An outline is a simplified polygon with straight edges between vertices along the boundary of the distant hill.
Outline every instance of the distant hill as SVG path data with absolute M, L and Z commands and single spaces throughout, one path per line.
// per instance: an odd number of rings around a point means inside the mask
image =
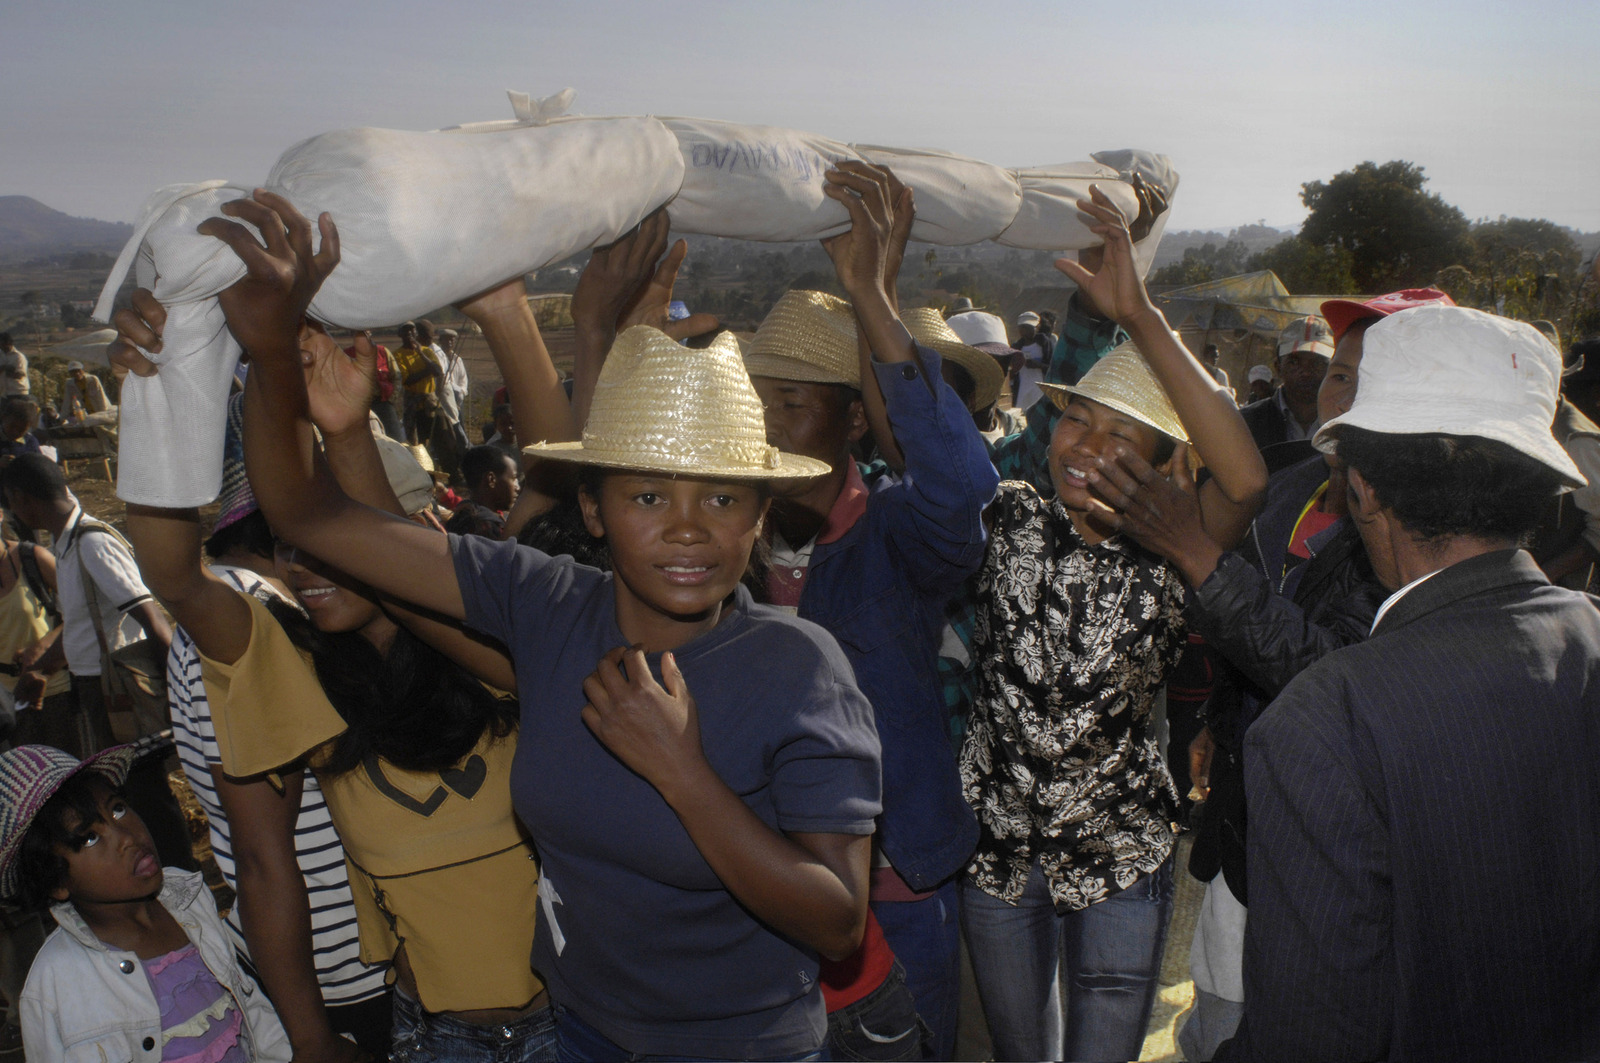
M 0 196 L 0 261 L 15 262 L 46 258 L 77 252 L 118 252 L 132 234 L 132 225 L 71 216 L 26 196 Z

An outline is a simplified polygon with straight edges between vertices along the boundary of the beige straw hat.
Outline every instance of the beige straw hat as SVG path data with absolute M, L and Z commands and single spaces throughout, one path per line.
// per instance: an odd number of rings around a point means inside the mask
M 973 411 L 985 410 L 998 400 L 1006 375 L 994 357 L 963 342 L 937 310 L 930 308 L 913 308 L 900 312 L 901 321 L 918 344 L 935 350 L 945 359 L 963 368 L 973 380 L 975 389 L 969 408 Z
M 1166 393 L 1135 345 L 1129 340 L 1108 353 L 1086 372 L 1076 385 L 1067 386 L 1044 383 L 1039 385 L 1052 399 L 1059 409 L 1066 409 L 1070 395 L 1075 394 L 1102 404 L 1136 419 L 1180 442 L 1189 442 L 1189 437 Z
M 791 290 L 783 295 L 760 325 L 745 355 L 745 366 L 750 375 L 784 380 L 843 384 L 859 389 L 861 384 L 856 320 L 850 303 L 822 291 Z
M 538 458 L 694 477 L 762 480 L 816 477 L 831 470 L 825 462 L 781 452 L 767 443 L 763 407 L 741 363 L 735 338 L 723 332 L 706 349 L 687 349 L 656 329 L 641 325 L 627 329 L 616 340 L 601 370 L 581 442 L 539 443 L 525 447 L 523 453 Z

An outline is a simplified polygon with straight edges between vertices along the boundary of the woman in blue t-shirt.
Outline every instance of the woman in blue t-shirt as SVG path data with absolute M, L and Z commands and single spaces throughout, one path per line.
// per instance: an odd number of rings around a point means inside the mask
M 281 198 L 261 192 L 224 209 L 263 231 L 266 249 L 245 226 L 216 218 L 201 228 L 233 246 L 249 274 L 220 297 L 230 328 L 253 359 L 246 395 L 246 459 L 257 498 L 279 535 L 375 588 L 498 639 L 510 648 L 523 707 L 512 795 L 540 850 L 543 878 L 534 963 L 552 991 L 562 1058 L 608 1058 L 625 1054 L 715 1058 L 806 1058 L 818 1051 L 825 1025 L 815 974 L 818 955 L 841 959 L 857 947 L 866 917 L 870 839 L 879 806 L 878 742 L 871 713 L 838 646 L 819 628 L 752 602 L 740 584 L 766 513 L 771 480 L 824 475 L 828 467 L 767 445 L 762 409 L 730 336 L 703 351 L 687 350 L 645 325 L 622 333 L 599 375 L 582 442 L 542 444 L 529 451 L 583 468 L 580 498 L 586 527 L 606 539 L 615 570 L 608 575 L 513 544 L 441 536 L 352 501 L 315 456 L 297 325 L 316 289 L 338 261 L 337 234 L 323 215 L 321 251 L 313 255 L 311 225 Z M 854 232 L 830 245 L 842 276 L 881 278 L 891 210 L 879 183 L 858 174 L 831 175 L 831 190 L 855 215 Z M 879 280 L 869 305 L 856 304 L 874 350 L 912 351 Z M 331 353 L 312 351 L 310 373 Z M 507 365 L 508 381 L 529 368 Z

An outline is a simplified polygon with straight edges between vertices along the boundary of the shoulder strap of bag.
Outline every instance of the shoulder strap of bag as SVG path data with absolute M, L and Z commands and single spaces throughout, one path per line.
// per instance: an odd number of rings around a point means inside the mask
M 24 579 L 34 596 L 44 607 L 52 626 L 59 626 L 61 622 L 59 607 L 55 591 L 48 586 L 39 567 L 36 554 L 36 544 L 25 541 L 19 544 L 19 553 L 20 565 Z

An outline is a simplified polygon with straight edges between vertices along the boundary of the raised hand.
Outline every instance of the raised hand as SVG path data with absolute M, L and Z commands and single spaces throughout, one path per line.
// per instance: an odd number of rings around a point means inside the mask
M 640 645 L 608 651 L 582 686 L 589 703 L 581 710 L 584 723 L 610 751 L 670 800 L 672 789 L 683 785 L 696 769 L 706 768 L 695 703 L 671 653 L 662 654 L 661 663 L 663 683 L 656 683 Z
M 657 265 L 666 249 L 670 221 L 663 207 L 653 212 L 635 229 L 612 244 L 595 250 L 580 277 L 571 301 L 571 312 L 575 327 L 580 331 L 607 333 L 620 330 L 622 319 L 644 295 L 657 270 Z
M 1103 238 L 1103 247 L 1100 266 L 1092 272 L 1082 264 L 1064 258 L 1055 260 L 1055 267 L 1077 283 L 1081 294 L 1104 314 L 1126 327 L 1131 326 L 1137 319 L 1158 313 L 1150 300 L 1143 281 L 1138 272 L 1132 248 L 1133 241 L 1127 223 L 1111 200 L 1096 186 L 1091 186 L 1091 200 L 1078 200 L 1078 208 L 1089 223 L 1090 231 Z
M 132 293 L 131 306 L 113 313 L 112 322 L 118 333 L 117 338 L 108 345 L 107 352 L 108 361 L 137 375 L 147 377 L 156 375 L 159 367 L 147 358 L 143 351 L 158 353 L 162 350 L 162 333 L 167 317 L 166 311 L 149 290 L 141 288 Z
M 224 214 L 244 220 L 260 231 L 262 244 L 246 225 L 223 218 L 210 218 L 198 225 L 197 231 L 228 243 L 248 269 L 245 277 L 220 294 L 219 301 L 233 335 L 252 357 L 288 357 L 290 351 L 298 351 L 300 326 L 310 302 L 339 261 L 338 233 L 330 216 L 324 212 L 317 221 L 321 236 L 321 249 L 313 250 L 311 223 L 283 197 L 257 188 L 250 199 L 232 200 L 221 208 Z
M 833 262 L 841 284 L 854 301 L 885 292 L 888 266 L 892 256 L 891 247 L 895 240 L 895 201 L 891 187 L 891 175 L 888 169 L 857 161 L 844 161 L 825 174 L 824 194 L 841 203 L 849 213 L 852 224 L 847 232 L 820 241 Z
M 325 436 L 336 436 L 352 430 L 366 431 L 371 403 L 376 390 L 376 349 L 363 331 L 354 332 L 354 355 L 348 354 L 319 327 L 307 325 L 300 334 L 301 359 L 304 366 L 310 419 Z
M 893 221 L 884 269 L 884 282 L 885 292 L 893 306 L 898 310 L 898 277 L 904 261 L 905 252 L 915 217 L 914 193 L 912 189 L 904 185 L 892 171 L 885 168 L 883 172 L 887 175 L 893 213 Z
M 618 332 L 639 323 L 655 328 L 680 341 L 715 330 L 720 326 L 720 319 L 710 313 L 698 313 L 677 321 L 669 321 L 669 313 L 677 276 L 688 250 L 686 241 L 679 239 L 669 249 L 651 277 L 639 290 L 617 325 Z
M 1110 511 L 1094 510 L 1092 518 L 1098 525 L 1130 535 L 1137 543 L 1174 562 L 1190 586 L 1198 586 L 1214 569 L 1223 551 L 1206 532 L 1194 476 L 1188 465 L 1188 445 L 1179 442 L 1171 459 L 1171 475 L 1163 475 L 1131 449 L 1117 447 L 1112 460 L 1097 458 L 1087 477 L 1091 490 L 1109 505 Z

